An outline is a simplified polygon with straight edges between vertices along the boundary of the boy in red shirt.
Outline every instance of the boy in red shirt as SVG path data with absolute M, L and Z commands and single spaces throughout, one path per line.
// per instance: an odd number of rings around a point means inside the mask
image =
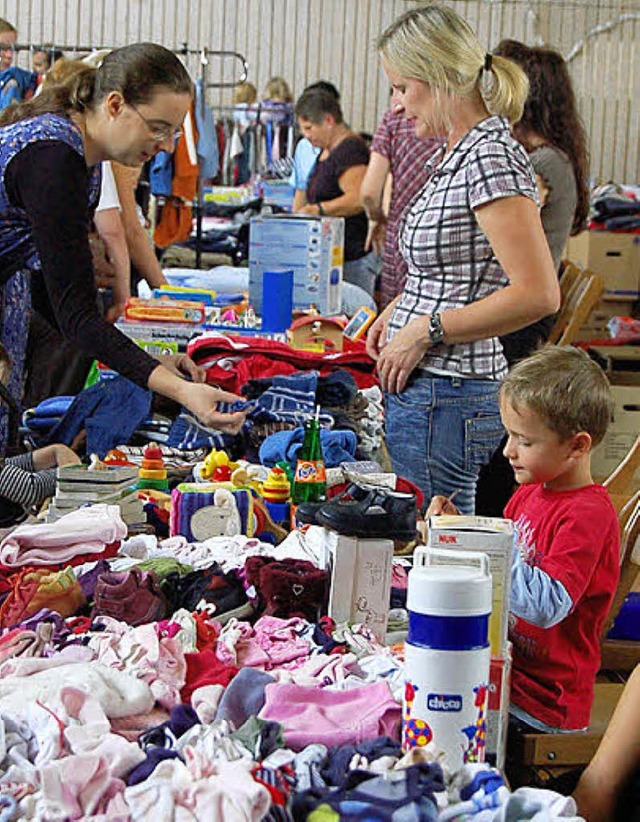
M 593 482 L 590 465 L 591 449 L 602 440 L 611 419 L 613 406 L 609 384 L 603 372 L 584 352 L 568 347 L 549 346 L 517 364 L 503 381 L 500 391 L 501 416 L 509 437 L 504 450 L 520 486 L 507 505 L 504 514 L 515 522 L 517 540 L 512 573 L 509 636 L 514 648 L 510 711 L 514 718 L 535 729 L 550 732 L 579 730 L 588 727 L 596 674 L 600 663 L 600 635 L 618 582 L 620 539 L 617 515 L 605 488 Z M 434 497 L 429 513 L 453 513 L 451 504 Z

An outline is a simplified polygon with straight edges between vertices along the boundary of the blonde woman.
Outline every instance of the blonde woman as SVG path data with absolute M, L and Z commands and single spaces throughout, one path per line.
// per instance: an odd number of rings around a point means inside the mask
M 386 394 L 386 436 L 395 471 L 419 485 L 426 499 L 458 490 L 457 507 L 464 513 L 472 513 L 478 473 L 500 442 L 503 433 L 497 401 L 499 382 L 508 370 L 499 337 L 557 310 L 560 290 L 539 216 L 535 179 L 525 150 L 511 137 L 509 125 L 520 118 L 529 87 L 525 74 L 513 62 L 487 53 L 467 23 L 448 7 L 430 4 L 404 13 L 384 32 L 377 43 L 383 67 L 393 88 L 392 106 L 422 130 L 445 136 L 440 149 L 429 159 L 427 184 L 406 212 L 398 243 L 409 268 L 403 292 L 384 310 L 368 334 L 368 351 L 377 360 L 379 377 Z

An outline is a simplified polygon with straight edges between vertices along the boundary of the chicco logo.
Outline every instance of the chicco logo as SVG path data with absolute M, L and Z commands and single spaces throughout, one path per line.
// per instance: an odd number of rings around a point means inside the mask
M 431 693 L 427 695 L 427 706 L 429 710 L 441 712 L 460 712 L 462 709 L 462 695 L 440 694 L 433 694 Z

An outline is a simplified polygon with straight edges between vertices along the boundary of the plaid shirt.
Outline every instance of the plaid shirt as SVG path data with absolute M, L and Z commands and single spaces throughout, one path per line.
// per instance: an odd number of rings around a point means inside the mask
M 398 248 L 398 238 L 402 225 L 402 217 L 407 208 L 420 192 L 427 180 L 427 161 L 443 144 L 443 138 L 422 139 L 416 136 L 414 122 L 406 119 L 403 113 L 397 114 L 389 109 L 383 117 L 373 137 L 371 152 L 376 152 L 388 160 L 393 181 L 392 191 L 385 233 L 380 288 L 384 306 L 402 292 L 408 272 L 407 265 Z
M 431 174 L 422 192 L 406 212 L 399 245 L 409 269 L 407 282 L 389 323 L 389 339 L 414 318 L 461 307 L 481 299 L 508 284 L 508 280 L 476 218 L 474 209 L 503 197 L 526 196 L 538 203 L 538 195 L 532 168 L 526 152 L 511 136 L 506 118 L 491 116 L 474 127 L 443 157 L 443 149 L 426 162 Z M 494 337 L 473 342 L 431 347 L 418 367 L 435 373 L 456 374 L 463 377 L 499 380 L 506 374 L 507 365 L 499 338 Z

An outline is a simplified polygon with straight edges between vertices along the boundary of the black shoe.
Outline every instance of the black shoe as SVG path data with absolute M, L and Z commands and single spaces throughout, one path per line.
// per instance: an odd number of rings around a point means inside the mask
M 353 483 L 344 490 L 329 501 L 300 503 L 295 510 L 295 519 L 298 524 L 320 525 L 320 523 L 316 518 L 317 512 L 324 506 L 330 503 L 334 503 L 344 498 L 353 499 L 362 499 L 368 493 L 368 488 L 363 487 Z
M 354 536 L 364 538 L 384 538 L 410 541 L 415 538 L 417 514 L 415 494 L 392 491 L 385 488 L 353 484 L 345 493 L 330 502 L 323 504 L 316 514 L 316 522 L 346 536 Z
M 294 517 L 296 524 L 307 525 L 317 525 L 319 524 L 316 519 L 316 514 L 322 506 L 326 504 L 326 501 L 322 502 L 309 502 L 301 503 L 296 507 Z

